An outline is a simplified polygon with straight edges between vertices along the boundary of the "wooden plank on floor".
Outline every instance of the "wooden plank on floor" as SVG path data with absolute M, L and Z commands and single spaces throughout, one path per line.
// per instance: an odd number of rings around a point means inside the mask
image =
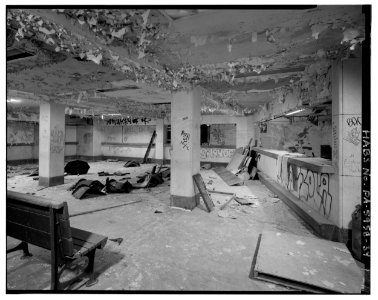
M 208 212 L 211 212 L 214 207 L 214 204 L 211 198 L 206 189 L 205 183 L 204 183 L 201 175 L 199 174 L 195 174 L 197 175 L 193 175 L 193 178 L 203 199 Z
M 231 186 L 239 184 L 243 184 L 243 180 L 242 180 L 238 177 L 228 170 L 222 167 L 219 167 L 211 169 L 224 180 L 227 184 Z
M 276 283 L 285 285 L 309 292 L 356 293 L 361 293 L 363 278 L 362 272 L 358 266 L 347 248 L 344 244 L 313 237 L 305 236 L 300 236 L 288 233 L 268 231 L 264 231 L 258 251 L 254 272 L 255 278 Z

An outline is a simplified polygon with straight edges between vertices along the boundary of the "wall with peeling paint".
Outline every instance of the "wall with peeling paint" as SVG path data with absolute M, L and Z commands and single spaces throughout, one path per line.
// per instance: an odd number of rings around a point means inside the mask
M 301 153 L 311 156 L 320 157 L 321 153 L 321 145 L 331 146 L 332 142 L 332 119 L 330 101 L 331 103 L 331 91 L 330 76 L 331 70 L 328 65 L 321 63 L 308 66 L 309 71 L 314 74 L 311 78 L 314 81 L 308 80 L 304 81 L 301 86 L 290 90 L 281 91 L 273 101 L 261 106 L 258 112 L 253 116 L 256 122 L 254 126 L 255 134 L 258 144 L 264 148 L 282 150 Z M 296 115 L 289 119 L 285 117 L 279 117 L 286 113 L 304 105 L 304 104 L 319 105 L 323 105 L 316 117 L 299 117 Z M 267 120 L 265 130 L 261 129 L 259 122 Z
M 267 123 L 267 133 L 261 133 L 257 125 L 256 127 L 256 134 L 263 148 L 282 150 L 301 153 L 310 156 L 320 157 L 321 153 L 321 145 L 326 145 L 331 146 L 331 139 L 332 123 L 331 116 L 319 118 L 318 125 L 315 125 L 305 119 L 300 119 L 291 123 L 289 120 L 281 119 L 272 121 Z

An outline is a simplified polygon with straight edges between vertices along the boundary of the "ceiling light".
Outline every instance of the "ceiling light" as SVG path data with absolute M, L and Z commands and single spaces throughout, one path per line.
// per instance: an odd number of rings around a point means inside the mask
M 121 114 L 107 114 L 110 116 L 121 116 Z
M 5 101 L 10 102 L 21 102 L 21 100 L 19 99 L 15 99 L 12 98 L 8 99 Z
M 302 109 L 298 109 L 285 114 L 287 116 L 295 114 L 301 112 L 305 110 L 305 108 L 300 108 Z

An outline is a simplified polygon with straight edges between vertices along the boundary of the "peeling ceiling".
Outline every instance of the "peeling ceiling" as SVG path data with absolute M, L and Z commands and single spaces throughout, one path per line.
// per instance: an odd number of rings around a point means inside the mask
M 7 10 L 7 97 L 18 97 L 26 102 L 35 103 L 53 101 L 80 110 L 80 115 L 99 116 L 104 113 L 119 113 L 137 116 L 160 116 L 169 114 L 172 92 L 198 85 L 203 91 L 202 113 L 239 115 L 252 114 L 260 105 L 285 96 L 289 92 L 296 93 L 302 101 L 310 101 L 314 94 L 323 98 L 330 97 L 330 79 L 328 73 L 331 60 L 361 55 L 361 44 L 365 36 L 365 24 L 361 6 L 319 6 L 306 9 L 265 10 L 257 9 L 231 10 L 167 9 L 89 9 L 85 7 L 72 9 L 22 9 L 12 8 Z

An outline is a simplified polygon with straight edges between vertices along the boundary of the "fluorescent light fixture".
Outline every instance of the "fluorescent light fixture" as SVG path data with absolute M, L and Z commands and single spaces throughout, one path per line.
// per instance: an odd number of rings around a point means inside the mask
M 301 112 L 305 110 L 305 108 L 300 108 L 302 109 L 297 109 L 297 110 L 284 114 L 287 116 L 295 114 Z
M 121 116 L 121 114 L 107 114 L 110 116 Z
M 15 99 L 12 98 L 8 99 L 5 101 L 10 102 L 21 102 L 21 100 L 19 99 Z

